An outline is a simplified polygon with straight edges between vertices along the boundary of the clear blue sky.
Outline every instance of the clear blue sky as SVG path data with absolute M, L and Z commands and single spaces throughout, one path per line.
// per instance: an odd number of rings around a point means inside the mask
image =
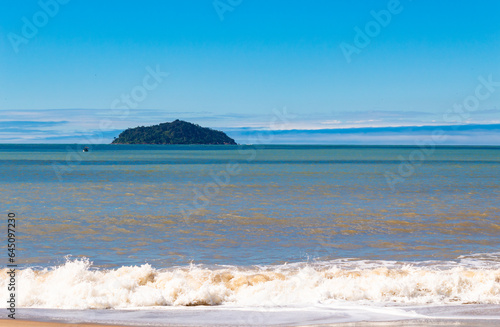
M 62 6 L 24 43 L 13 46 L 13 34 L 23 37 L 24 16 L 30 23 L 42 9 L 38 1 L 20 1 L 0 0 L 0 110 L 96 109 L 107 110 L 113 101 L 142 83 L 148 67 L 157 67 L 170 74 L 133 109 L 157 109 L 166 113 L 176 112 L 217 117 L 245 116 L 249 118 L 268 115 L 273 109 L 285 107 L 300 118 L 306 128 L 326 122 L 348 126 L 356 120 L 372 117 L 362 113 L 376 111 L 380 125 L 394 125 L 391 112 L 399 116 L 398 124 L 439 122 L 444 112 L 474 92 L 480 76 L 491 76 L 500 82 L 500 46 L 499 1 L 460 1 L 400 0 L 399 9 L 360 52 L 352 55 L 349 64 L 340 47 L 342 43 L 354 44 L 355 26 L 362 29 L 375 20 L 370 11 L 386 10 L 391 1 L 304 1 L 222 0 L 218 2 L 233 7 L 220 18 L 212 0 L 118 1 L 72 0 Z M 479 111 L 489 111 L 488 115 L 475 115 L 477 122 L 492 123 L 499 114 L 500 89 L 480 103 Z M 414 120 L 423 113 L 431 113 L 427 119 Z M 233 119 L 228 125 L 244 126 Z M 43 4 L 57 0 L 42 0 Z

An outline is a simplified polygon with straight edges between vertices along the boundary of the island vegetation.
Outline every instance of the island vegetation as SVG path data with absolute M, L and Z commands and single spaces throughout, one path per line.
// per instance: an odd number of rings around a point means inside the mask
M 235 141 L 224 133 L 224 132 L 202 127 L 196 124 L 180 120 L 176 120 L 170 123 L 167 122 L 152 126 L 147 127 L 143 126 L 128 129 L 120 133 L 118 137 L 113 140 L 112 144 L 187 144 L 236 145 Z

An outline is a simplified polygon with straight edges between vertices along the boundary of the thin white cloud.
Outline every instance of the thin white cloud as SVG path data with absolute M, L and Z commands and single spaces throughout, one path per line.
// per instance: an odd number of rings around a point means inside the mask
M 373 135 L 373 131 L 351 131 L 352 136 L 345 134 L 355 128 L 384 128 L 391 127 L 440 126 L 444 125 L 440 116 L 426 112 L 393 112 L 381 111 L 333 113 L 326 118 L 324 114 L 293 115 L 284 123 L 276 123 L 276 117 L 272 110 L 266 115 L 238 114 L 216 115 L 206 111 L 200 112 L 181 112 L 158 110 L 130 110 L 128 114 L 123 116 L 108 109 L 99 110 L 75 109 L 56 109 L 52 110 L 0 110 L 0 142 L 17 143 L 25 143 L 29 141 L 36 143 L 52 142 L 63 143 L 85 142 L 85 138 L 102 139 L 102 143 L 108 143 L 123 130 L 130 127 L 146 126 L 177 119 L 182 119 L 205 126 L 222 130 L 233 136 L 238 142 L 245 143 L 242 139 L 247 133 L 274 130 L 284 132 L 279 135 L 279 142 L 343 142 L 387 142 L 395 139 L 394 133 L 387 137 L 379 133 Z M 500 124 L 497 108 L 474 113 L 467 124 Z M 472 143 L 476 140 L 485 140 L 485 135 L 476 131 L 469 135 L 464 132 L 459 136 L 455 136 L 455 140 Z M 397 142 L 406 142 L 412 138 L 415 133 L 406 133 L 409 131 L 398 131 Z M 332 141 L 332 136 L 321 135 L 321 131 L 332 128 L 344 131 Z M 489 144 L 498 142 L 496 132 L 489 131 Z M 293 130 L 305 132 L 302 134 L 288 132 Z M 371 137 L 360 135 L 367 132 Z M 104 120 L 109 123 L 103 125 Z

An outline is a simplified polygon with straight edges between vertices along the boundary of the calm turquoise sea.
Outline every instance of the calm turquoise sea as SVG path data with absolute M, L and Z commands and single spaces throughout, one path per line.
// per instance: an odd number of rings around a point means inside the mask
M 27 307 L 80 309 L 207 305 L 272 306 L 358 303 L 414 305 L 474 303 L 480 305 L 500 305 L 500 147 L 302 146 L 186 146 L 98 145 L 84 153 L 80 145 L 0 145 L 0 201 L 3 213 L 15 212 L 17 220 L 17 256 L 23 283 L 21 305 Z M 55 287 L 59 291 L 52 297 L 46 297 Z M 6 265 L 7 255 L 0 258 Z

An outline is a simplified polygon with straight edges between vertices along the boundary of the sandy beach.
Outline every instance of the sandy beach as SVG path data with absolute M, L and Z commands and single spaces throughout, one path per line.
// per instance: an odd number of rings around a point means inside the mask
M 313 325 L 308 325 L 308 327 L 325 327 L 332 326 L 339 327 L 364 327 L 405 326 L 414 327 L 418 326 L 433 327 L 464 326 L 495 326 L 499 325 L 495 321 L 487 320 L 437 320 L 424 319 L 420 320 L 413 320 L 384 322 L 366 322 L 348 323 Z M 0 327 L 62 327 L 66 326 L 75 327 L 115 327 L 142 326 L 137 324 L 131 325 L 119 325 L 99 324 L 77 323 L 42 322 L 23 320 L 0 319 Z M 169 325 L 173 326 L 182 327 L 179 325 Z
M 88 327 L 97 326 L 104 327 L 111 326 L 116 327 L 119 325 L 106 325 L 100 324 L 74 323 L 76 324 L 68 323 L 42 322 L 34 321 L 20 320 L 4 319 L 0 319 L 0 327 L 29 327 L 58 327 L 68 326 L 75 327 Z

